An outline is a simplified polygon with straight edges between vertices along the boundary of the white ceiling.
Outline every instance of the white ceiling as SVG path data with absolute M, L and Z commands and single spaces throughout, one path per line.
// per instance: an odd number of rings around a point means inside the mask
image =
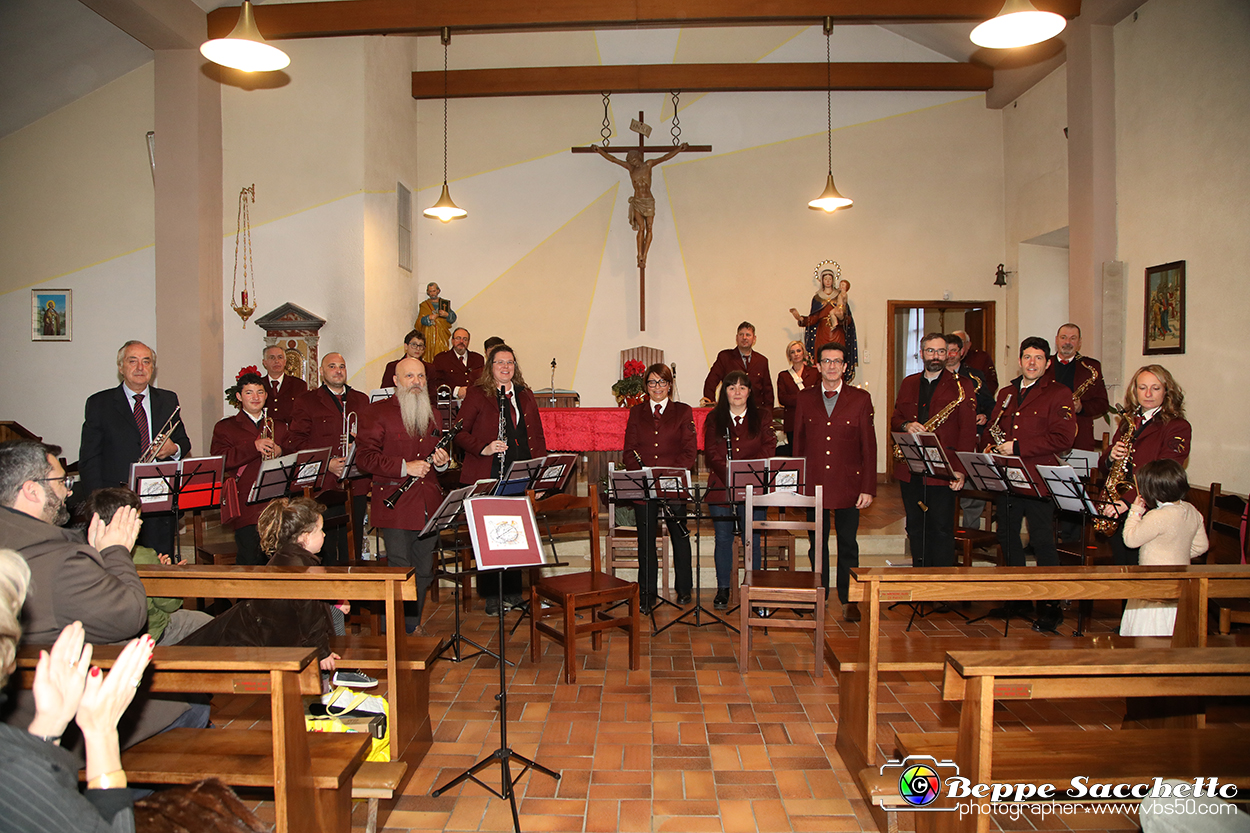
M 130 37 L 77 0 L 0 0 L 0 137 L 12 133 L 152 60 L 152 50 Z M 1062 49 L 1061 39 L 1008 54 L 979 49 L 967 39 L 973 23 L 946 23 L 938 24 L 899 24 L 882 27 L 956 61 L 974 60 L 997 67 L 1035 65 L 1038 75 L 1022 88 L 1007 91 L 1012 99 L 1054 67 Z M 1139 4 L 1142 0 L 1084 0 L 1087 14 L 1101 4 Z M 206 12 L 221 6 L 236 4 L 236 0 L 192 0 Z M 264 0 L 272 4 L 295 0 Z

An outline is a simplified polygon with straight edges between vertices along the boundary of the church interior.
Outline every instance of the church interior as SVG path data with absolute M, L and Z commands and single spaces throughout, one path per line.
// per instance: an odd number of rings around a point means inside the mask
M 906 338 L 963 328 L 969 311 L 1003 385 L 1017 374 L 1020 341 L 1077 323 L 1084 353 L 1101 360 L 1113 404 L 1139 366 L 1162 363 L 1183 387 L 1194 439 L 1186 468 L 1191 485 L 1250 493 L 1250 416 L 1241 398 L 1250 374 L 1229 341 L 1250 319 L 1250 5 L 1243 0 L 1037 0 L 1069 18 L 1059 37 L 1006 54 L 971 44 L 967 32 L 999 8 L 998 0 L 631 3 L 408 3 L 386 0 L 264 0 L 253 7 L 258 29 L 291 58 L 283 70 L 246 74 L 204 60 L 199 43 L 229 31 L 239 14 L 236 0 L 8 0 L 0 5 L 0 295 L 3 413 L 76 460 L 86 395 L 117 383 L 116 349 L 135 338 L 158 351 L 157 386 L 177 391 L 194 450 L 206 453 L 214 422 L 234 412 L 222 396 L 242 367 L 261 364 L 265 315 L 289 305 L 318 318 L 318 350 L 343 354 L 351 387 L 368 393 L 402 348 L 429 282 L 437 282 L 478 350 L 493 335 L 511 345 L 531 387 L 576 391 L 582 407 L 611 407 L 626 351 L 650 347 L 675 369 L 675 399 L 697 405 L 707 369 L 747 321 L 776 373 L 802 329 L 787 310 L 809 304 L 818 263 L 834 260 L 849 283 L 860 357 L 854 381 L 875 403 L 880 498 L 860 531 L 902 543 L 902 507 L 890 478 L 889 407 L 910 364 Z M 558 647 L 531 662 L 524 623 L 508 643 L 511 736 L 517 749 L 564 773 L 559 782 L 532 771 L 518 785 L 521 830 L 718 831 L 887 830 L 836 744 L 843 682 L 801 632 L 761 636 L 752 674 L 739 670 L 737 636 L 723 627 L 677 628 L 643 640 L 642 670 L 629 668 L 627 636 L 614 632 L 599 651 L 583 650 L 577 684 L 565 684 Z M 379 830 L 513 830 L 507 802 L 471 784 L 434 798 L 431 790 L 499 744 L 494 661 L 439 662 L 430 679 L 431 748 L 384 810 Z M 954 731 L 960 705 L 943 699 L 941 670 L 882 672 L 877 716 L 882 749 L 897 732 Z M 1125 696 L 1010 705 L 996 716 L 1007 731 L 1119 727 Z M 693 146 L 653 168 L 653 239 L 640 270 L 628 175 L 586 148 Z M 1181 349 L 1151 354 L 1147 270 L 1185 263 Z M 989 829 L 1139 829 L 1136 816 L 1047 818 L 992 818 Z M 72 292 L 67 338 L 39 338 L 39 295 Z M 225 697 L 213 720 L 241 725 L 268 719 L 268 697 Z M 995 636 L 949 616 L 918 623 L 928 638 Z M 1119 602 L 1099 601 L 1085 632 L 1111 640 L 1119 620 Z M 808 209 L 829 174 L 854 206 L 831 213 Z M 494 622 L 478 605 L 465 615 L 466 634 L 497 648 Z M 468 216 L 445 223 L 421 215 L 447 191 Z M 829 616 L 831 637 L 861 639 L 860 625 Z M 446 586 L 433 630 L 456 627 Z M 883 635 L 902 637 L 908 619 L 882 617 Z M 248 238 L 241 235 L 240 192 L 248 187 Z M 243 793 L 269 824 L 274 803 Z M 366 830 L 368 808 L 358 801 L 351 829 Z

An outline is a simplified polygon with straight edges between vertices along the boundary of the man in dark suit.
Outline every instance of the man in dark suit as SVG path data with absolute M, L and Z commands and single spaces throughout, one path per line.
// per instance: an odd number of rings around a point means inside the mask
M 166 427 L 179 404 L 177 393 L 149 386 L 156 373 L 156 353 L 141 342 L 133 340 L 125 343 L 118 352 L 117 365 L 122 384 L 93 394 L 86 402 L 84 423 L 81 434 L 79 468 L 80 479 L 74 494 L 77 500 L 84 500 L 95 489 L 128 484 L 131 464 L 139 460 L 159 432 Z M 138 542 L 163 554 L 173 554 L 176 528 L 173 515 L 145 516 Z M 172 434 L 155 453 L 155 460 L 182 459 L 190 454 L 191 444 L 181 420 L 176 418 Z
M 865 391 L 843 383 L 846 347 L 833 341 L 818 348 L 821 385 L 801 391 L 797 400 L 793 446 L 795 455 L 806 458 L 807 493 L 811 494 L 815 485 L 823 485 L 823 538 L 821 542 L 823 583 L 827 594 L 829 585 L 828 533 L 831 510 L 837 533 L 837 557 L 836 586 L 846 621 L 859 621 L 860 613 L 856 604 L 848 602 L 850 570 L 859 565 L 857 535 L 860 510 L 870 506 L 876 493 L 876 437 L 873 423 L 874 413 L 870 395 Z M 814 563 L 816 541 L 809 535 L 809 555 Z
M 304 380 L 285 374 L 286 362 L 286 351 L 279 345 L 274 344 L 264 348 L 262 363 L 266 371 L 263 382 L 266 393 L 266 405 L 268 416 L 277 421 L 289 426 L 293 411 L 295 401 L 309 390 L 307 384 Z
M 439 353 L 432 361 L 432 372 L 428 384 L 437 394 L 437 389 L 444 385 L 451 388 L 453 397 L 463 400 L 469 387 L 475 384 L 482 374 L 485 363 L 484 357 L 479 353 L 469 350 L 470 334 L 468 330 L 462 327 L 453 331 L 451 339 L 451 349 Z
M 753 352 L 756 336 L 755 328 L 751 323 L 744 321 L 737 327 L 736 348 L 720 351 L 705 380 L 701 405 L 713 405 L 716 400 L 718 387 L 722 379 L 733 370 L 745 372 L 749 376 L 758 406 L 771 412 L 774 404 L 774 390 L 767 358 L 761 354 Z
M 368 396 L 347 386 L 348 372 L 344 357 L 338 353 L 328 353 L 323 357 L 320 370 L 323 383 L 320 387 L 304 394 L 295 403 L 284 449 L 288 452 L 328 447 L 332 448 L 328 474 L 323 482 L 324 491 L 316 497 L 328 507 L 324 518 L 331 520 L 346 513 L 344 493 L 339 479 L 345 468 L 344 426 L 355 422 L 359 429 L 369 404 Z M 361 551 L 366 498 L 362 494 L 355 496 L 352 507 L 355 553 L 348 553 L 346 528 L 339 526 L 328 530 L 321 554 L 322 562 L 325 566 L 345 565 Z M 355 440 L 354 436 L 348 438 L 348 445 Z
M 899 452 L 895 453 L 894 476 L 898 481 L 906 515 L 906 531 L 909 538 L 913 567 L 949 567 L 954 565 L 954 519 L 956 492 L 963 487 L 964 474 L 954 452 L 975 450 L 975 390 L 971 380 L 963 380 L 946 370 L 947 340 L 941 333 L 929 333 L 921 342 L 924 371 L 906 377 L 901 384 L 890 422 L 890 431 L 916 433 L 932 431 L 946 450 L 957 475 L 955 482 L 914 475 Z

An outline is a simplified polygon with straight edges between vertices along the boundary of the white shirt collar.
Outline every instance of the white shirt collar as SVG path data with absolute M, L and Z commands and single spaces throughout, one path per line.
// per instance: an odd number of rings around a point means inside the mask
M 648 402 L 650 410 L 653 414 L 657 405 L 660 409 L 661 414 L 665 411 L 670 401 L 668 397 L 658 402 L 649 399 Z

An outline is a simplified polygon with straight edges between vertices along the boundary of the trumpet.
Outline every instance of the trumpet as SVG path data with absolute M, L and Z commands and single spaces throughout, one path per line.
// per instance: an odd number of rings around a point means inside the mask
M 354 411 L 349 411 L 345 402 L 342 423 L 342 432 L 340 440 L 341 452 L 340 456 L 346 457 L 353 441 L 358 431 L 358 414 Z
M 275 437 L 274 419 L 269 415 L 267 407 L 262 411 L 261 428 L 261 437 L 273 441 Z M 266 453 L 262 455 L 265 459 L 272 459 L 277 456 L 276 453 Z
M 179 414 L 181 406 L 179 405 L 174 410 L 159 433 L 153 438 L 138 460 L 139 463 L 150 463 L 155 462 L 160 449 L 180 424 Z

